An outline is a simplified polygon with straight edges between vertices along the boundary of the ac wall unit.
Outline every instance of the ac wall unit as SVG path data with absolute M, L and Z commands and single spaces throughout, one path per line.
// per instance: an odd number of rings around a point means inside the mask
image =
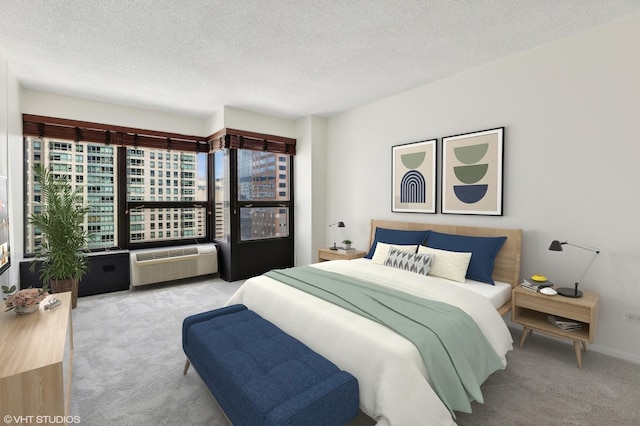
M 216 273 L 218 272 L 217 250 L 216 245 L 212 243 L 186 246 L 136 250 L 130 252 L 130 286 L 137 286 L 181 279 Z

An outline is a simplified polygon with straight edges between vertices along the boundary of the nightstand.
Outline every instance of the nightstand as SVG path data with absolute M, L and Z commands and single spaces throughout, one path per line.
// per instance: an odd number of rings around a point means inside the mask
M 349 253 L 344 253 L 337 250 L 332 250 L 328 248 L 322 248 L 318 250 L 318 262 L 333 260 L 348 260 L 352 259 L 361 258 L 365 256 L 367 252 L 364 251 L 354 250 Z
M 586 351 L 586 342 L 593 343 L 595 335 L 597 313 L 598 295 L 594 293 L 585 292 L 582 298 L 571 298 L 558 295 L 549 296 L 519 287 L 512 289 L 512 321 L 524 326 L 519 346 L 522 347 L 528 335 L 534 330 L 555 337 L 573 341 L 578 367 L 582 369 L 582 351 Z M 578 321 L 583 324 L 580 330 L 566 331 L 550 323 L 547 318 L 549 314 L 567 318 Z

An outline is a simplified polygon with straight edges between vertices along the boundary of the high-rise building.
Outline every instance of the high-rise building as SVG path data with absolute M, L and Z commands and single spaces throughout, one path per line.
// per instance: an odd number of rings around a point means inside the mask
M 43 163 L 56 178 L 70 181 L 84 194 L 90 209 L 85 225 L 94 238 L 89 248 L 93 249 L 124 246 L 123 242 L 116 241 L 119 225 L 116 205 L 119 195 L 117 191 L 117 158 L 114 146 L 85 142 L 61 141 L 46 138 L 27 138 L 27 160 L 30 165 L 27 175 L 28 215 L 40 210 L 41 196 L 40 187 L 34 180 L 33 165 Z M 176 201 L 202 201 L 207 199 L 206 154 L 135 148 L 126 150 L 126 201 Z M 141 208 L 129 212 L 130 242 L 144 242 L 190 238 L 201 238 L 206 236 L 206 210 L 196 206 L 187 208 Z M 27 233 L 26 250 L 31 253 L 40 240 L 39 230 L 30 228 Z
M 238 201 L 289 201 L 288 155 L 284 154 L 276 154 L 267 152 L 248 150 L 238 150 Z M 278 237 L 282 237 L 288 235 L 288 209 L 277 207 L 262 207 L 257 206 L 246 206 L 240 209 L 241 233 L 241 240 L 249 240 Z

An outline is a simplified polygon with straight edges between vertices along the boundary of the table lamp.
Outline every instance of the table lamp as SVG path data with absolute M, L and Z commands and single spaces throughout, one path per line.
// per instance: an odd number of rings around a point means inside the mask
M 333 241 L 334 239 L 333 246 L 329 248 L 332 250 L 336 250 L 338 249 L 337 245 L 336 247 L 335 236 L 333 232 L 333 227 L 336 226 L 340 228 L 344 228 L 345 226 L 344 222 L 341 221 L 328 225 L 331 233 Z
M 585 276 L 587 272 L 597 256 L 600 252 L 598 249 L 591 247 L 573 244 L 568 242 L 561 242 L 557 240 L 553 240 L 548 250 L 555 251 L 563 251 L 562 245 L 567 245 L 572 246 L 595 253 L 591 260 L 580 277 L 574 284 L 574 288 L 566 287 L 557 289 L 558 294 L 563 296 L 568 297 L 578 298 L 583 296 L 583 294 L 578 288 L 579 284 Z

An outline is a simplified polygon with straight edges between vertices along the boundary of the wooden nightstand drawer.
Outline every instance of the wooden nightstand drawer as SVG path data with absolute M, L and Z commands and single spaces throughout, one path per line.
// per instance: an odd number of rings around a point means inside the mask
M 549 296 L 539 294 L 531 292 L 531 294 L 521 293 L 516 293 L 517 302 L 517 306 L 537 311 L 573 319 L 587 323 L 590 321 L 592 306 L 591 304 L 573 303 L 567 303 L 567 298 L 559 295 Z

